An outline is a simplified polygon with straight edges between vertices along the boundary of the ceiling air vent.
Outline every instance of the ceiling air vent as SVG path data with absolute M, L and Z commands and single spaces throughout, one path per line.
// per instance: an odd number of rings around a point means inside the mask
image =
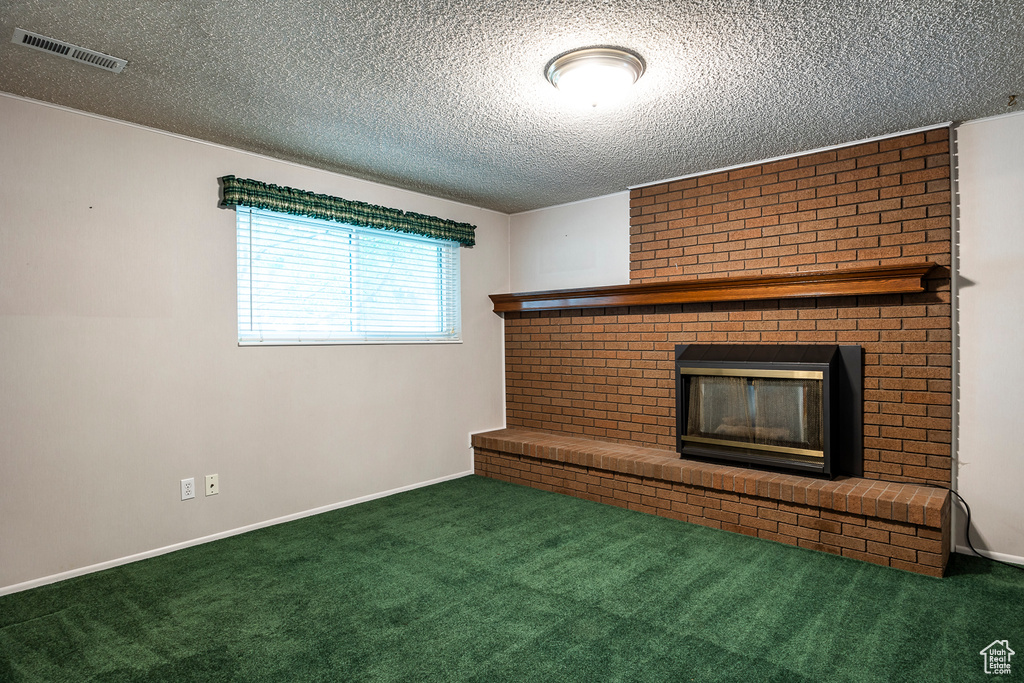
M 127 60 L 121 59 L 45 36 L 16 28 L 12 39 L 14 43 L 39 50 L 116 73 L 120 73 L 127 64 Z

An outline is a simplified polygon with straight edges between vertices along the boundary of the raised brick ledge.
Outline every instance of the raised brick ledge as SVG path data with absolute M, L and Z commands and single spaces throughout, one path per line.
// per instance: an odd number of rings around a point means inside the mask
M 916 484 L 896 483 L 850 477 L 826 480 L 681 459 L 675 452 L 551 433 L 514 428 L 508 428 L 474 435 L 471 443 L 477 448 L 597 469 L 789 503 L 942 530 L 949 520 L 950 493 L 945 489 Z

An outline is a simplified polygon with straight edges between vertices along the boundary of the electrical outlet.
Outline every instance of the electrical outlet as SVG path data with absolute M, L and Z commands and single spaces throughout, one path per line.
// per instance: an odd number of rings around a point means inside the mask
M 195 485 L 194 478 L 181 479 L 181 500 L 193 499 L 195 496 Z
M 205 480 L 205 492 L 206 496 L 215 495 L 219 493 L 219 483 L 218 474 L 212 474 L 210 475 L 206 475 Z

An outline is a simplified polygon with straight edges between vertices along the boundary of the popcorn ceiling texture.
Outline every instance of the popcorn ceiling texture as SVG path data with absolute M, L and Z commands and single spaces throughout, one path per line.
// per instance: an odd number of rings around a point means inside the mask
M 1010 94 L 1024 94 L 1024 3 L 975 0 L 740 2 L 712 0 L 647 3 L 608 1 L 471 2 L 292 0 L 270 3 L 212 1 L 201 3 L 12 0 L 0 6 L 0 90 L 501 211 L 517 212 L 606 194 L 658 180 L 949 121 L 972 119 L 1020 109 L 1007 104 Z M 618 44 L 641 52 L 649 67 L 630 100 L 617 107 L 587 111 L 570 108 L 542 76 L 547 60 L 569 49 L 596 44 Z M 115 75 L 10 43 L 15 26 L 130 60 L 123 74 Z

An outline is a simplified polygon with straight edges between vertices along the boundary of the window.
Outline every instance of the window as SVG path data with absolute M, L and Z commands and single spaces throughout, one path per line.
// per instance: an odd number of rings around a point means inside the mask
M 459 242 L 396 231 L 386 230 L 236 205 L 239 343 L 245 344 L 460 341 L 459 266 Z
M 240 344 L 411 342 L 460 342 L 459 248 L 475 245 L 475 225 L 227 175 L 220 178 L 222 207 L 236 209 L 238 294 L 238 332 Z

